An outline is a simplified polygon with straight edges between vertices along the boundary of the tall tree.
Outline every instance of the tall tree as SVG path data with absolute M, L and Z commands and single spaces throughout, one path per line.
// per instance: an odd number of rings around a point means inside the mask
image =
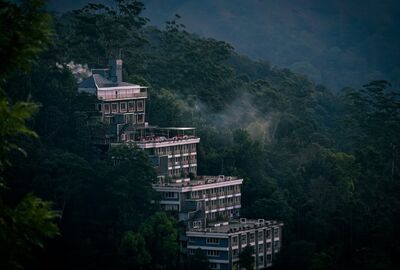
M 249 246 L 244 247 L 240 253 L 239 254 L 239 265 L 247 270 L 251 270 L 255 268 L 254 267 L 255 264 L 253 254 L 254 256 L 254 248 L 248 245 Z
M 54 221 L 58 214 L 51 210 L 51 204 L 29 194 L 21 198 L 8 199 L 6 195 L 10 192 L 7 188 L 9 179 L 5 179 L 3 174 L 5 168 L 10 166 L 9 156 L 12 151 L 17 150 L 26 155 L 25 151 L 15 143 L 18 136 L 31 136 L 36 137 L 36 133 L 29 129 L 26 125 L 26 121 L 30 119 L 37 108 L 35 104 L 27 102 L 18 102 L 14 104 L 10 104 L 1 88 L 12 73 L 19 69 L 28 70 L 32 61 L 50 40 L 50 16 L 43 11 L 43 1 L 39 0 L 29 1 L 11 2 L 1 0 L 0 5 L 0 28 L 3 29 L 0 34 L 0 57 L 3 61 L 0 70 L 0 191 L 0 267 L 6 269 L 20 269 L 27 265 L 33 258 L 32 254 L 35 249 L 43 247 L 46 239 L 55 236 L 59 231 Z

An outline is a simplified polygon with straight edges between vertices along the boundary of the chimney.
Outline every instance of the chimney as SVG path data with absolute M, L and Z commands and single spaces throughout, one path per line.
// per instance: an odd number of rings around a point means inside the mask
M 110 71 L 110 77 L 111 81 L 112 81 L 119 84 L 120 83 L 122 82 L 122 60 L 120 59 L 113 59 L 109 61 Z

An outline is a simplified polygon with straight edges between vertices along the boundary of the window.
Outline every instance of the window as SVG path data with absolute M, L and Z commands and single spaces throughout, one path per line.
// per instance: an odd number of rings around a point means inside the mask
M 275 241 L 274 244 L 274 248 L 275 250 L 279 249 L 279 241 Z
M 246 234 L 242 234 L 244 235 L 241 235 L 241 244 L 244 245 L 245 245 L 247 241 L 247 237 Z
M 118 110 L 117 103 L 112 103 L 111 106 L 112 113 L 116 113 Z
M 143 123 L 144 121 L 144 115 L 142 114 L 140 114 L 136 117 L 139 117 L 137 119 L 137 123 Z
M 238 238 L 239 237 L 236 236 L 232 237 L 232 243 L 233 245 L 237 245 L 238 243 Z
M 96 107 L 98 111 L 102 111 L 102 104 L 100 103 L 98 103 Z
M 121 141 L 126 141 L 127 136 L 126 135 L 124 132 L 122 135 L 121 133 Z
M 267 255 L 267 262 L 271 262 L 272 261 L 272 257 L 269 253 L 269 255 Z
M 165 205 L 165 210 L 168 211 L 177 211 L 178 209 L 178 205 L 172 205 L 169 204 Z
M 193 237 L 189 237 L 188 240 L 190 243 L 194 243 L 195 242 L 195 238 Z
M 217 257 L 220 256 L 220 251 L 216 250 L 207 250 L 207 256 L 213 257 Z
M 134 114 L 125 114 L 125 123 L 128 124 L 135 124 L 136 121 L 135 116 Z
M 193 228 L 201 228 L 201 221 L 193 221 Z
M 129 101 L 128 104 L 128 108 L 129 112 L 133 112 L 135 109 L 135 105 L 134 101 Z
M 143 111 L 144 109 L 143 100 L 138 100 L 136 106 L 137 104 L 137 110 L 139 111 Z
M 259 244 L 258 247 L 258 251 L 259 253 L 263 252 L 264 249 L 262 248 L 264 247 L 263 244 Z
M 259 256 L 259 264 L 261 264 L 261 266 L 264 262 L 264 257 L 263 256 Z
M 125 102 L 121 102 L 120 105 L 120 112 L 126 112 L 127 110 L 127 103 Z
M 220 269 L 220 264 L 216 263 L 211 263 L 209 264 L 211 269 Z
M 263 233 L 264 232 L 260 231 L 258 233 L 258 241 L 262 241 L 263 239 Z
M 274 236 L 275 238 L 279 237 L 279 230 L 280 229 L 276 228 L 274 230 Z
M 219 239 L 217 238 L 207 238 L 206 242 L 208 243 L 206 244 L 219 244 Z
M 269 239 L 271 238 L 271 230 L 268 230 L 266 231 L 267 235 L 266 233 L 266 238 Z
M 254 233 L 250 233 L 250 242 L 254 242 L 255 238 L 255 234 Z
M 115 122 L 115 118 L 112 116 L 107 116 L 104 118 L 104 122 L 107 124 L 114 124 Z
M 195 250 L 193 249 L 189 249 L 189 255 L 194 255 L 195 254 Z
M 165 192 L 164 194 L 165 198 L 177 198 L 178 197 L 176 192 Z
M 108 103 L 104 104 L 104 112 L 105 114 L 109 114 L 110 112 L 110 104 L 106 104 Z

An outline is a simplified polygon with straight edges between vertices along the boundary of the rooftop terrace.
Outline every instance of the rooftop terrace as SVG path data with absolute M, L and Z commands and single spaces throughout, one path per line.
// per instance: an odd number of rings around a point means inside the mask
M 169 142 L 173 142 L 192 139 L 196 139 L 200 138 L 194 135 L 178 135 L 170 137 L 154 135 L 149 135 L 147 136 L 140 136 L 136 138 L 135 142 L 140 143 L 154 143 Z
M 195 229 L 191 229 L 187 232 L 192 232 L 215 233 L 221 233 L 225 234 L 228 233 L 232 233 L 249 230 L 259 228 L 272 226 L 277 225 L 283 225 L 283 223 L 273 220 L 268 220 L 260 219 L 256 220 L 241 218 L 241 219 L 229 221 L 222 224 L 220 223 L 214 223 L 216 224 L 209 223 L 207 228 Z
M 160 183 L 155 186 L 172 187 L 194 187 L 204 185 L 219 183 L 225 183 L 231 181 L 237 180 L 241 180 L 243 179 L 238 177 L 232 176 L 228 176 L 220 175 L 218 176 L 199 176 L 198 175 L 196 179 L 191 180 L 188 178 L 181 179 L 175 180 L 171 182 Z

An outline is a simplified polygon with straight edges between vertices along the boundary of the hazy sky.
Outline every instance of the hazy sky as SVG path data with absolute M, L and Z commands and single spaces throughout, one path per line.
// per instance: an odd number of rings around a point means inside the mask
M 232 44 L 238 52 L 249 56 L 254 59 L 266 60 L 275 65 L 288 68 L 307 75 L 314 80 L 335 88 L 340 88 L 348 85 L 357 86 L 373 79 L 390 79 L 399 85 L 400 71 L 400 5 L 398 0 L 256 0 L 143 0 L 146 7 L 144 15 L 150 19 L 150 24 L 154 24 L 162 27 L 165 21 L 177 13 L 182 16 L 182 22 L 187 26 L 187 30 L 203 36 L 224 40 Z M 64 1 L 50 0 L 49 8 L 62 11 L 78 8 L 91 1 L 87 0 L 74 0 Z M 95 2 L 111 3 L 111 0 L 104 0 Z

